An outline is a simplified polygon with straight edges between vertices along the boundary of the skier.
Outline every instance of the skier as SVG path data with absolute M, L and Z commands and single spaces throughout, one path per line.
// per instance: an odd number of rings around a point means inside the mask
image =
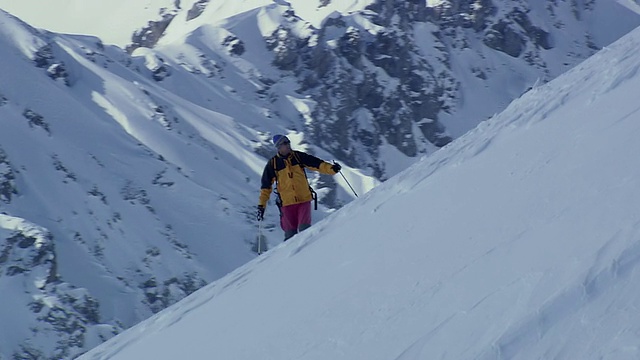
M 270 159 L 263 170 L 261 189 L 257 211 L 257 221 L 263 221 L 265 209 L 271 193 L 273 182 L 276 182 L 276 193 L 278 197 L 276 201 L 280 211 L 280 218 L 281 226 L 284 231 L 284 240 L 287 240 L 297 233 L 311 227 L 311 202 L 314 198 L 315 193 L 308 183 L 305 171 L 305 167 L 324 174 L 334 175 L 341 171 L 341 167 L 338 163 L 331 164 L 304 152 L 292 150 L 290 141 L 285 135 L 274 135 L 273 141 L 278 153 Z

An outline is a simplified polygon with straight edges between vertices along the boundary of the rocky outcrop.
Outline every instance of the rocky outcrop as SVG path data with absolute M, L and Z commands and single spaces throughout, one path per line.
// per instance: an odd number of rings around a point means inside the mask
M 145 27 L 135 32 L 132 36 L 132 43 L 126 47 L 127 52 L 132 53 L 136 49 L 140 47 L 146 47 L 150 48 L 154 46 L 162 36 L 169 25 L 175 16 L 175 14 L 164 14 L 161 19 L 154 21 L 149 21 Z
M 155 313 L 160 311 L 175 303 L 207 284 L 195 273 L 188 273 L 178 277 L 173 277 L 160 283 L 155 277 L 151 277 L 138 286 L 143 290 L 145 297 L 144 303 Z
M 437 73 L 421 56 L 413 36 L 412 27 L 415 21 L 424 21 L 428 15 L 425 2 L 388 1 L 376 3 L 367 9 L 367 20 L 376 25 L 379 31 L 372 33 L 363 27 L 351 16 L 333 16 L 314 35 L 315 39 L 297 37 L 291 29 L 281 25 L 266 41 L 268 48 L 274 52 L 275 58 L 273 65 L 284 71 L 292 71 L 297 75 L 300 85 L 299 92 L 315 99 L 316 105 L 307 129 L 317 144 L 329 150 L 352 165 L 372 168 L 377 177 L 385 178 L 384 164 L 378 160 L 380 146 L 390 144 L 408 156 L 416 156 L 420 151 L 418 143 L 424 138 L 436 146 L 442 146 L 451 141 L 438 119 L 438 113 L 444 108 L 448 82 L 452 77 L 449 71 Z
M 159 40 L 164 34 L 165 31 L 174 19 L 180 10 L 180 1 L 175 1 L 173 8 L 162 8 L 159 10 L 158 19 L 148 21 L 147 25 L 138 30 L 132 35 L 131 42 L 126 48 L 127 53 L 131 53 L 139 47 L 143 47 L 150 48 L 154 47 Z M 206 2 L 202 3 L 202 10 Z M 198 6 L 194 3 L 194 7 Z
M 245 51 L 245 47 L 244 42 L 237 37 L 235 36 L 227 36 L 223 41 L 222 45 L 226 47 L 228 50 L 229 54 L 237 56 L 241 56 Z
M 495 50 L 503 52 L 513 57 L 521 56 L 528 42 L 531 41 L 535 46 L 548 50 L 552 48 L 550 34 L 533 23 L 529 17 L 528 3 L 521 1 L 514 1 L 510 3 L 511 9 L 502 6 L 504 16 L 498 12 L 499 6 L 491 0 L 472 1 L 466 0 L 449 0 L 429 10 L 428 20 L 437 24 L 443 28 L 452 28 L 459 27 L 472 29 L 479 33 L 483 33 L 483 41 L 485 45 Z
M 198 0 L 198 1 L 194 3 L 192 7 L 187 13 L 187 21 L 189 21 L 196 18 L 200 16 L 208 4 L 210 0 Z
M 63 82 L 66 86 L 70 86 L 71 84 L 69 79 L 69 75 L 66 69 L 64 62 L 56 59 L 51 45 L 48 44 L 38 49 L 35 53 L 33 61 L 34 61 L 36 66 L 41 68 L 45 68 L 47 74 L 51 79 L 55 80 L 59 80 Z
M 0 147 L 0 201 L 7 203 L 7 204 L 11 202 L 13 196 L 17 195 L 18 193 L 15 180 L 16 180 L 16 174 L 14 169 L 9 160 L 7 155 L 4 150 Z
M 43 116 L 30 109 L 25 109 L 22 115 L 26 119 L 28 123 L 31 128 L 37 127 L 42 129 L 49 135 L 51 135 L 51 128 L 48 122 L 44 118 Z
M 461 83 L 452 66 L 451 59 L 467 51 L 484 56 L 475 43 L 530 64 L 544 81 L 550 80 L 550 71 L 542 53 L 554 49 L 553 35 L 533 20 L 554 15 L 555 8 L 563 5 L 549 1 L 546 14 L 532 14 L 528 1 L 470 0 L 449 0 L 428 8 L 425 1 L 374 1 L 362 12 L 345 16 L 334 14 L 310 35 L 302 36 L 296 29 L 303 20 L 291 9 L 282 12 L 285 22 L 266 39 L 267 48 L 274 53 L 273 65 L 280 70 L 293 73 L 298 79 L 300 95 L 314 100 L 313 113 L 305 115 L 306 132 L 312 136 L 312 142 L 330 151 L 353 166 L 373 169 L 374 175 L 381 179 L 386 179 L 385 165 L 380 159 L 380 149 L 388 143 L 407 156 L 414 157 L 431 149 L 443 146 L 452 140 L 441 120 L 444 115 L 453 115 L 462 99 Z M 490 65 L 479 63 L 469 69 L 470 74 L 487 82 L 493 70 Z M 594 6 L 591 2 L 583 4 L 574 1 L 571 5 L 576 17 Z M 432 48 L 420 48 L 418 36 L 432 39 Z M 588 34 L 586 47 L 593 48 Z
M 23 297 L 28 306 L 29 317 L 20 319 L 24 323 L 19 326 L 31 328 L 31 335 L 20 344 L 9 344 L 14 347 L 12 359 L 52 359 L 73 358 L 86 351 L 99 338 L 103 340 L 113 336 L 122 330 L 117 326 L 100 324 L 99 303 L 84 289 L 77 288 L 60 280 L 57 269 L 58 264 L 53 237 L 47 230 L 22 219 L 0 213 L 0 290 L 5 294 L 10 292 L 15 297 Z M 9 324 L 3 324 L 5 331 L 9 331 Z

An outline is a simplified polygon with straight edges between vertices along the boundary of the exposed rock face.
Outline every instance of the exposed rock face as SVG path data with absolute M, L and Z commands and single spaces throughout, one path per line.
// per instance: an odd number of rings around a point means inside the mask
M 245 46 L 242 40 L 234 36 L 229 36 L 224 39 L 222 45 L 228 48 L 229 53 L 236 56 L 241 56 L 245 51 Z
M 411 29 L 412 23 L 426 17 L 426 7 L 424 2 L 391 2 L 378 2 L 371 7 L 367 20 L 376 25 L 380 30 L 373 34 L 359 26 L 353 17 L 334 17 L 326 21 L 313 38 L 298 38 L 287 27 L 280 27 L 267 40 L 268 48 L 275 53 L 274 66 L 285 71 L 293 71 L 300 80 L 300 92 L 309 95 L 317 104 L 309 122 L 309 131 L 317 143 L 354 165 L 372 168 L 378 177 L 384 178 L 384 166 L 377 161 L 379 147 L 385 143 L 391 144 L 408 156 L 416 156 L 419 152 L 416 134 L 437 146 L 443 146 L 451 140 L 438 120 L 438 113 L 445 105 L 447 78 L 452 78 L 450 73 L 437 74 L 419 53 Z
M 54 53 L 52 46 L 47 44 L 47 45 L 41 47 L 35 52 L 33 61 L 34 61 L 36 66 L 42 68 L 46 68 L 47 75 L 54 80 L 61 80 L 66 86 L 70 86 L 69 74 L 66 69 L 64 62 L 56 59 Z
M 21 321 L 30 323 L 31 334 L 27 341 L 22 342 L 12 355 L 12 359 L 52 359 L 73 358 L 87 350 L 87 340 L 93 343 L 104 340 L 115 335 L 123 329 L 117 326 L 100 324 L 99 304 L 85 289 L 75 288 L 59 279 L 57 270 L 58 262 L 53 237 L 47 230 L 16 217 L 0 214 L 0 288 L 5 295 L 11 291 L 13 298 L 20 297 L 28 304 L 28 309 L 24 309 Z M 12 331 L 8 324 L 3 324 L 3 331 Z
M 293 10 L 286 10 L 283 15 L 287 20 L 266 39 L 267 47 L 276 55 L 272 65 L 283 71 L 294 73 L 300 83 L 299 93 L 316 102 L 313 112 L 305 121 L 314 143 L 330 151 L 354 166 L 373 169 L 374 175 L 382 179 L 387 177 L 386 165 L 380 159 L 380 149 L 388 143 L 407 156 L 413 157 L 449 143 L 452 139 L 441 119 L 443 115 L 453 116 L 462 100 L 462 84 L 451 63 L 466 52 L 472 51 L 482 58 L 484 50 L 474 44 L 480 44 L 530 65 L 543 81 L 550 80 L 552 73 L 544 59 L 544 52 L 554 48 L 553 35 L 531 19 L 542 17 L 554 17 L 558 7 L 565 5 L 549 0 L 545 14 L 530 15 L 532 10 L 527 1 L 469 0 L 450 0 L 430 9 L 424 1 L 392 1 L 375 1 L 361 13 L 345 16 L 333 15 L 309 36 L 298 36 L 291 25 L 302 21 Z M 490 65 L 480 63 L 468 70 L 479 79 L 488 80 L 493 70 Z M 570 3 L 575 17 L 593 8 L 593 0 L 586 4 Z M 578 46 L 586 50 L 584 58 L 594 49 L 587 34 L 587 42 Z M 430 38 L 434 46 L 422 47 L 425 37 Z
M 187 21 L 194 19 L 200 16 L 206 7 L 209 2 L 209 0 L 200 0 L 193 4 L 192 8 L 188 11 L 187 16 Z
M 44 130 L 47 134 L 51 135 L 51 128 L 48 122 L 44 118 L 43 116 L 30 109 L 24 109 L 23 116 L 27 119 L 28 123 L 31 128 L 38 127 Z
M 15 181 L 16 177 L 15 172 L 6 154 L 2 148 L 0 148 L 0 201 L 6 203 L 10 203 L 13 196 L 17 195 L 18 193 Z
M 496 24 L 495 24 L 485 33 L 484 44 L 491 48 L 505 53 L 513 57 L 519 57 L 523 52 L 526 41 L 505 22 L 502 21 Z
M 164 14 L 160 20 L 148 22 L 147 26 L 133 34 L 132 39 L 132 44 L 126 47 L 129 54 L 139 47 L 153 47 L 162 36 L 164 32 L 174 18 L 175 14 Z
M 180 10 L 180 1 L 175 1 L 172 8 L 161 8 L 159 11 L 159 19 L 148 21 L 147 25 L 138 30 L 132 35 L 131 44 L 126 47 L 127 52 L 132 53 L 136 48 L 143 47 L 152 48 L 164 34 L 165 31 Z M 194 5 L 194 9 L 198 9 L 198 4 L 200 4 L 202 11 L 208 2 L 208 1 L 200 1 Z M 198 12 L 195 16 L 199 16 Z

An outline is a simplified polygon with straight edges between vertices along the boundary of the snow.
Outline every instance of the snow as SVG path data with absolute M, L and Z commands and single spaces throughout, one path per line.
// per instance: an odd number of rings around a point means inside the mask
M 0 8 L 18 17 L 34 26 L 61 33 L 91 35 L 99 37 L 105 44 L 113 44 L 123 48 L 131 42 L 132 33 L 147 25 L 148 21 L 157 21 L 166 13 L 180 13 L 183 17 L 197 0 L 189 0 L 177 2 L 173 0 L 148 0 L 132 2 L 127 0 L 104 1 L 98 0 L 60 0 L 56 1 L 38 0 L 22 1 L 0 0 Z M 362 9 L 373 2 L 373 0 L 331 1 L 327 6 L 320 6 L 319 2 L 310 2 L 306 0 L 277 1 L 269 0 L 246 0 L 244 1 L 211 1 L 201 16 L 189 22 L 172 24 L 168 32 L 185 34 L 204 24 L 219 25 L 238 15 L 260 9 L 260 27 L 270 35 L 281 22 L 280 16 L 275 9 L 281 7 L 290 7 L 295 9 L 296 14 L 318 29 L 324 20 L 333 14 L 348 14 Z M 61 14 L 58 16 L 51 16 L 51 14 Z
M 618 3 L 624 6 L 638 14 L 640 14 L 640 3 L 636 0 L 618 0 Z
M 609 2 L 596 1 L 594 13 L 597 12 L 598 16 L 592 16 L 588 19 L 588 23 L 594 28 L 600 28 L 607 29 L 611 27 L 611 24 L 616 24 L 616 26 L 629 26 L 632 28 L 637 26 L 638 15 L 640 15 L 640 6 L 637 2 L 633 4 L 634 0 L 625 0 L 627 1 Z M 618 38 L 615 33 L 604 31 L 597 31 L 594 39 L 597 44 L 608 44 L 614 41 Z
M 95 56 L 91 62 L 88 55 L 96 45 L 96 38 L 53 35 L 47 41 L 53 52 L 52 61 L 63 61 L 75 86 L 69 87 L 48 78 L 44 70 L 34 66 L 30 54 L 23 53 L 15 38 L 4 34 L 27 34 L 44 45 L 43 36 L 27 30 L 25 26 L 0 11 L 0 46 L 3 50 L 0 67 L 11 71 L 0 71 L 0 91 L 7 100 L 0 110 L 3 121 L 0 144 L 15 171 L 18 193 L 9 204 L 2 202 L 2 211 L 48 230 L 54 238 L 58 273 L 64 281 L 87 290 L 100 304 L 101 319 L 106 322 L 117 321 L 128 327 L 153 313 L 141 301 L 136 283 L 146 276 L 157 278 L 159 282 L 194 272 L 209 281 L 220 277 L 253 257 L 246 240 L 254 236 L 254 231 L 245 225 L 247 208 L 239 206 L 231 212 L 224 202 L 254 204 L 258 194 L 240 191 L 248 173 L 260 174 L 264 160 L 252 152 L 245 129 L 221 115 L 177 99 L 172 93 L 164 93 L 146 78 L 117 62 L 119 51 L 105 48 L 114 58 Z M 168 116 L 173 115 L 183 121 L 174 125 L 184 137 L 171 135 L 160 119 L 152 116 L 162 104 Z M 22 114 L 27 107 L 42 116 L 51 129 L 49 134 L 39 127 L 30 125 Z M 22 302 L 28 290 L 2 276 L 0 284 L 3 293 L 19 293 Z M 12 321 L 23 340 L 30 335 L 19 332 L 18 326 L 28 330 L 33 315 L 22 314 L 22 321 Z M 2 351 L 9 351 L 20 343 L 0 336 Z M 9 309 L 24 308 L 29 314 L 28 299 L 21 307 L 3 303 Z M 3 222 L 8 229 L 3 238 L 8 237 L 15 229 Z M 133 200 L 123 200 L 125 189 Z M 105 197 L 91 196 L 92 191 L 100 193 Z M 28 37 L 24 44 L 35 43 Z
M 634 359 L 639 357 L 640 307 L 640 207 L 640 167 L 636 166 L 640 145 L 640 108 L 636 99 L 640 88 L 640 30 L 635 31 L 557 79 L 529 91 L 492 119 L 364 195 L 301 234 L 81 357 L 85 359 L 250 359 L 515 359 Z
M 8 16 L 2 16 L 3 23 L 2 24 L 4 30 L 0 35 L 0 40 L 11 44 L 20 50 L 27 58 L 32 59 L 39 48 L 45 45 L 45 42 L 32 34 L 24 27 L 24 23 L 20 20 L 14 17 Z
M 299 16 L 303 19 L 310 22 L 313 27 L 320 28 L 323 21 L 328 18 L 336 14 L 344 15 L 359 11 L 363 9 L 374 2 L 373 0 L 359 0 L 337 1 L 329 1 L 326 6 L 319 6 L 320 1 L 315 2 L 311 2 L 307 0 L 289 0 L 288 2 Z
M 88 342 L 69 347 L 74 355 L 167 307 L 159 301 L 152 303 L 145 294 L 160 294 L 162 302 L 173 303 L 189 293 L 174 283 L 177 278 L 190 287 L 187 276 L 194 275 L 194 287 L 214 281 L 257 256 L 250 250 L 258 228 L 253 220 L 265 158 L 275 152 L 269 137 L 296 127 L 274 121 L 270 112 L 256 96 L 263 75 L 247 60 L 217 54 L 202 43 L 228 35 L 224 28 L 205 27 L 187 35 L 189 42 L 165 46 L 163 53 L 140 47 L 130 58 L 122 49 L 101 44 L 98 38 L 41 32 L 0 10 L 0 68 L 9 70 L 0 72 L 0 143 L 2 180 L 17 188 L 10 200 L 3 194 L 0 205 L 0 239 L 30 233 L 23 223 L 50 235 L 45 261 L 55 261 L 55 267 L 45 264 L 11 276 L 5 276 L 6 269 L 23 260 L 22 251 L 36 253 L 41 236 L 30 249 L 9 251 L 9 262 L 1 264 L 0 294 L 14 294 L 10 300 L 2 299 L 0 345 L 2 358 L 12 356 L 26 342 L 35 349 L 53 354 L 57 337 L 63 338 L 70 334 L 52 328 L 30 304 L 55 305 L 56 297 L 79 288 L 99 304 L 100 324 L 80 323 Z M 363 194 L 380 183 L 368 174 L 344 167 L 359 194 Z M 335 180 L 336 203 L 346 203 L 354 196 L 341 178 Z M 270 245 L 282 242 L 282 230 L 271 224 L 263 230 Z M 68 77 L 54 82 L 45 69 L 52 66 L 65 67 Z M 169 66 L 172 75 L 158 82 L 151 75 L 162 66 Z M 295 134 L 296 145 L 314 151 L 301 131 Z M 265 217 L 274 225 L 278 217 L 273 201 Z M 332 211 L 321 204 L 313 216 L 319 220 Z M 252 46 L 248 54 L 266 57 L 269 50 Z M 39 125 L 24 117 L 27 110 L 42 117 Z M 297 113 L 293 105 L 311 106 L 300 101 L 281 100 Z M 50 271 L 56 271 L 61 283 L 50 286 Z M 196 66 L 218 77 L 214 80 L 195 72 Z M 330 190 L 325 183 L 316 187 L 321 197 Z M 0 245 L 0 256 L 17 246 Z M 332 154 L 318 150 L 317 155 L 333 160 Z M 256 23 L 245 29 L 259 36 Z M 276 85 L 293 89 L 295 81 Z M 39 68 L 33 60 L 37 58 L 46 64 Z M 147 290 L 146 282 L 159 285 Z
M 146 25 L 149 20 L 160 20 L 159 9 L 164 8 L 173 9 L 174 0 L 137 0 L 133 2 L 126 0 L 105 1 L 97 0 L 59 0 L 55 1 L 43 0 L 22 1 L 0 0 L 0 8 L 18 17 L 34 26 L 61 33 L 91 35 L 99 37 L 107 44 L 114 44 L 124 48 L 131 41 L 131 37 L 134 31 Z M 183 7 L 189 8 L 196 0 L 181 1 Z
M 280 11 L 277 11 L 274 7 L 270 8 L 265 7 L 260 9 L 259 13 L 257 15 L 257 24 L 260 30 L 260 34 L 264 37 L 269 37 L 280 27 L 283 20 Z
M 426 0 L 427 7 L 435 7 L 441 5 L 441 4 L 446 2 L 446 0 Z
M 0 10 L 0 68 L 9 70 L 0 72 L 0 144 L 12 165 L 0 164 L 0 173 L 14 172 L 18 192 L 9 203 L 0 203 L 3 213 L 53 236 L 59 276 L 69 289 L 81 290 L 100 303 L 100 323 L 87 328 L 86 338 L 93 346 L 112 333 L 111 323 L 126 328 L 153 314 L 140 286 L 152 278 L 160 284 L 193 272 L 206 281 L 214 281 L 256 256 L 249 249 L 258 229 L 253 219 L 260 175 L 273 149 L 269 141 L 273 133 L 288 133 L 297 148 L 331 161 L 334 155 L 313 145 L 304 130 L 316 100 L 300 93 L 296 78 L 271 67 L 272 54 L 262 39 L 284 21 L 298 34 L 309 34 L 327 18 L 347 14 L 347 26 L 362 26 L 373 35 L 382 29 L 357 12 L 371 1 L 332 1 L 322 8 L 318 2 L 255 0 L 236 2 L 211 1 L 201 16 L 187 22 L 185 14 L 196 0 L 180 1 L 181 10 L 174 10 L 175 1 L 113 1 L 108 3 L 95 1 L 23 2 L 0 0 L 0 5 L 34 25 L 56 31 L 96 35 L 71 36 L 37 31 Z M 471 155 L 479 169 L 458 172 L 465 179 L 456 179 L 452 172 L 467 161 L 457 154 L 449 147 L 412 171 L 380 188 L 398 197 L 398 203 L 378 198 L 379 211 L 366 193 L 380 184 L 367 171 L 343 166 L 348 185 L 340 175 L 328 181 L 310 173 L 310 179 L 322 199 L 335 184 L 336 204 L 345 204 L 353 198 L 349 183 L 363 199 L 289 243 L 246 267 L 263 266 L 268 278 L 257 278 L 269 285 L 275 278 L 290 279 L 293 286 L 308 294 L 325 291 L 366 313 L 353 313 L 359 319 L 379 312 L 400 314 L 393 325 L 383 319 L 358 325 L 322 321 L 322 314 L 354 320 L 322 293 L 317 304 L 283 284 L 273 284 L 274 291 L 309 302 L 315 310 L 293 305 L 291 310 L 309 320 L 316 330 L 308 332 L 301 322 L 282 322 L 277 329 L 302 342 L 291 350 L 302 354 L 304 344 L 328 353 L 324 329 L 339 326 L 332 343 L 336 351 L 353 352 L 344 342 L 386 344 L 375 337 L 386 326 L 399 328 L 414 311 L 431 325 L 442 321 L 411 306 L 423 299 L 407 294 L 402 281 L 387 288 L 394 296 L 380 294 L 366 273 L 387 284 L 423 268 L 403 260 L 434 263 L 425 268 L 435 277 L 405 280 L 423 284 L 445 279 L 439 269 L 458 255 L 453 248 L 411 248 L 418 252 L 436 251 L 437 256 L 418 260 L 397 252 L 398 238 L 418 242 L 433 236 L 448 240 L 449 233 L 476 239 L 483 229 L 456 229 L 474 217 L 489 221 L 507 211 L 519 212 L 506 199 L 474 198 L 475 193 L 456 190 L 461 186 L 479 190 L 500 184 L 509 189 L 510 184 L 476 174 L 486 171 L 508 172 Z M 457 138 L 474 123 L 494 112 L 487 105 L 495 101 L 486 87 L 503 90 L 501 107 L 537 80 L 526 66 L 490 50 L 454 57 L 452 67 L 464 91 L 463 105 L 448 129 Z M 28 305 L 39 298 L 54 306 L 57 297 L 37 292 L 46 282 L 45 266 L 25 277 L 0 277 L 0 293 L 16 295 L 2 300 L 0 348 L 7 357 L 25 339 L 49 349 L 56 345 Z M 109 44 L 128 45 L 132 33 L 151 20 L 158 20 L 162 9 L 178 15 L 156 47 L 135 49 L 131 57 Z M 439 72 L 446 69 L 435 26 L 423 22 L 415 27 L 419 46 Z M 387 177 L 398 173 L 415 161 L 385 142 L 377 151 Z M 264 231 L 271 248 L 282 242 L 275 206 L 269 205 Z M 611 83 L 592 95 L 594 102 L 624 85 L 620 81 L 635 74 L 631 66 L 624 73 L 608 73 Z M 507 121 L 507 130 L 494 131 L 485 123 L 469 146 L 498 138 L 514 127 L 530 126 Z M 489 83 L 470 75 L 469 66 L 487 57 L 494 72 Z M 437 187 L 408 193 L 406 182 L 419 183 L 425 172 L 444 179 Z M 558 40 L 558 53 L 564 53 L 587 26 L 567 26 L 567 37 Z M 309 287 L 302 278 L 311 270 L 310 278 L 322 283 L 327 263 L 340 267 L 326 278 L 336 287 Z M 236 333 L 250 334 L 251 321 L 259 319 L 270 334 L 273 317 L 240 320 Z M 516 145 L 500 150 L 517 157 L 494 160 L 518 167 L 525 156 Z M 527 192 L 524 179 L 518 191 L 503 193 L 526 204 L 539 200 Z M 27 108 L 43 116 L 51 130 L 28 123 L 22 114 Z M 243 55 L 230 54 L 223 42 L 232 35 L 245 44 Z M 284 316 L 281 308 L 291 306 L 288 299 L 267 299 L 265 309 Z M 39 69 L 33 61 L 46 44 L 51 51 L 51 63 Z M 0 238 L 11 237 L 17 229 L 0 217 Z M 328 247 L 315 253 L 308 270 L 302 254 L 326 242 Z M 46 71 L 65 67 L 69 78 L 52 81 Z M 421 352 L 421 340 L 413 348 L 402 342 L 393 343 L 408 355 Z M 359 252 L 373 244 L 388 254 L 373 254 L 360 260 Z M 412 341 L 425 333 L 410 322 L 404 331 Z M 545 152 L 528 171 L 533 172 L 555 158 Z M 232 296 L 265 296 L 269 287 L 260 287 Z M 362 128 L 371 128 L 371 114 L 364 110 L 357 115 Z M 313 215 L 316 223 L 335 211 L 321 205 Z M 617 14 L 611 7 L 600 26 L 606 30 Z M 445 304 L 449 301 L 416 285 L 417 291 Z M 398 82 L 380 71 L 389 94 Z M 542 131 L 536 137 L 550 143 L 564 140 Z M 155 81 L 153 71 L 168 68 L 171 76 Z M 470 254 L 462 253 L 452 266 L 465 267 Z M 341 233 L 334 241 L 316 237 L 334 230 Z M 470 213 L 458 203 L 468 203 L 475 200 L 477 213 Z M 432 153 L 434 145 L 419 143 L 419 153 Z M 606 34 L 614 38 L 627 28 L 614 26 Z M 521 77 L 504 76 L 503 67 L 523 73 Z M 634 175 L 620 180 L 626 189 L 635 184 Z M 346 251 L 341 258 L 333 260 L 330 247 Z M 213 330 L 224 333 L 222 326 L 237 326 L 228 318 Z M 281 270 L 273 262 L 284 263 L 289 253 L 294 261 Z M 331 41 L 342 32 L 329 29 L 325 39 Z M 183 316 L 189 308 L 181 305 L 170 311 Z M 516 231 L 516 225 L 502 226 L 507 237 Z M 356 296 L 360 292 L 374 294 L 375 301 Z M 572 19 L 567 2 L 561 19 Z M 263 346 L 281 346 L 271 336 Z M 176 299 L 181 297 L 174 285 L 167 285 Z M 460 280 L 452 285 L 465 288 L 470 285 Z M 508 321 L 521 319 L 514 309 Z M 481 200 L 493 205 L 488 209 L 476 203 Z M 297 16 L 282 13 L 291 6 Z M 358 274 L 342 274 L 338 270 L 355 270 Z M 203 312 L 203 318 L 225 314 Z M 537 204 L 539 210 L 556 209 L 550 206 Z M 504 220 L 512 222 L 516 215 L 505 214 Z M 525 284 L 538 276 L 527 274 Z M 549 94 L 535 87 L 531 93 Z M 390 303 L 404 303 L 406 311 Z M 538 99 L 532 111 L 546 101 Z M 477 300 L 474 294 L 460 300 Z M 395 263 L 403 265 L 388 273 Z M 497 339 L 496 331 L 486 336 Z M 550 63 L 567 60 L 551 58 Z M 131 342 L 144 340 L 129 336 Z

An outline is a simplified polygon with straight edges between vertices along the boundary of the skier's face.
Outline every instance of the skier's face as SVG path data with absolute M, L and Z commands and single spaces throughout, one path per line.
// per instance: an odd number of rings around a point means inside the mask
M 278 148 L 278 152 L 282 155 L 285 156 L 289 154 L 291 150 L 291 146 L 289 141 L 286 141 L 281 144 L 280 144 Z

